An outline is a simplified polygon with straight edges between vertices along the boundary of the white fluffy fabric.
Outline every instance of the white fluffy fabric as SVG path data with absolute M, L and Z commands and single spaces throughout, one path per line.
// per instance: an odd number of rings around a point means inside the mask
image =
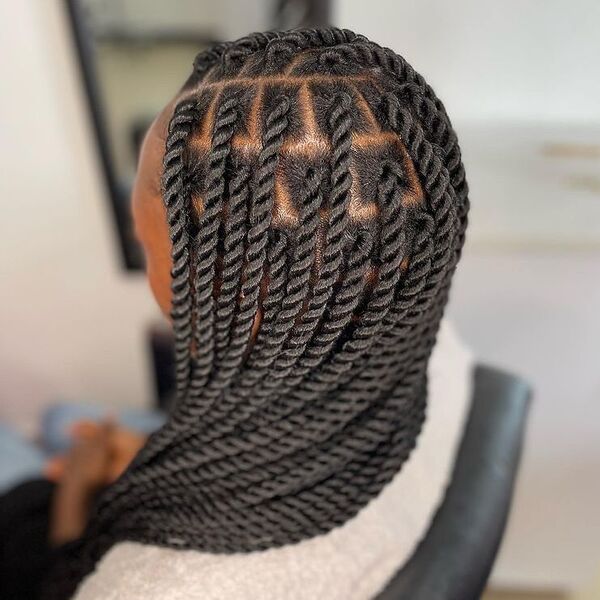
M 387 487 L 354 518 L 341 527 L 321 536 L 292 545 L 249 554 L 217 555 L 195 551 L 166 549 L 137 543 L 120 543 L 110 550 L 100 562 L 95 572 L 84 581 L 76 595 L 76 600 L 299 600 L 312 599 L 343 600 L 364 600 L 373 598 L 408 559 L 423 536 L 444 495 L 470 403 L 472 387 L 472 358 L 447 322 L 443 322 L 429 366 L 429 396 L 426 420 L 416 448 L 408 461 Z

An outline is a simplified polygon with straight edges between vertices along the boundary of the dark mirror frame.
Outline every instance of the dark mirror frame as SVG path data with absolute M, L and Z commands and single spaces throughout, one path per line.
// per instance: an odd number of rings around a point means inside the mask
M 127 270 L 138 270 L 143 268 L 143 255 L 140 247 L 134 236 L 129 206 L 129 190 L 120 186 L 111 149 L 101 92 L 97 75 L 92 36 L 88 29 L 79 0 L 64 0 L 65 8 L 72 32 L 74 49 L 78 57 L 79 68 L 86 97 L 98 154 L 104 178 L 105 191 L 109 201 L 117 238 L 119 244 L 122 267 Z M 316 26 L 328 24 L 330 19 L 330 0 L 276 0 L 274 4 L 273 29 L 286 29 L 299 26 Z
M 126 270 L 138 270 L 144 267 L 141 249 L 133 236 L 131 217 L 128 208 L 128 201 L 122 196 L 129 193 L 119 188 L 110 145 L 98 81 L 91 35 L 87 27 L 80 3 L 76 0 L 65 0 L 65 5 L 72 32 L 75 50 L 78 57 L 79 67 L 87 102 L 99 159 L 103 173 L 106 194 L 111 206 L 111 211 L 118 241 L 120 247 L 121 263 Z

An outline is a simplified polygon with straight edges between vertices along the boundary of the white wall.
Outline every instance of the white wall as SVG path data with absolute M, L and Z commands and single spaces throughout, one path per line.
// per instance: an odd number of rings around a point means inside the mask
M 533 384 L 535 394 L 523 464 L 508 530 L 492 579 L 500 585 L 574 588 L 582 585 L 600 569 L 600 373 L 597 361 L 600 336 L 600 124 L 600 77 L 596 76 L 600 58 L 600 4 L 595 0 L 457 0 L 336 0 L 334 24 L 355 30 L 402 54 L 433 85 L 457 127 L 471 189 L 472 208 L 469 240 L 453 289 L 450 314 L 480 359 L 522 374 Z
M 583 252 L 566 254 L 508 251 L 504 253 L 467 252 L 454 281 L 450 314 L 481 362 L 500 366 L 522 375 L 533 385 L 534 393 L 523 461 L 510 523 L 493 576 L 494 581 L 511 587 L 515 585 L 578 588 L 591 580 L 600 563 L 600 376 L 598 368 L 598 351 L 600 336 L 600 254 Z
M 334 23 L 371 37 L 380 44 L 391 47 L 402 55 L 422 73 L 440 94 L 455 120 L 490 118 L 552 120 L 597 120 L 600 116 L 600 79 L 596 74 L 600 58 L 600 3 L 593 0 L 372 0 L 335 0 L 334 5 Z
M 0 2 L 1 41 L 0 148 L 0 200 L 1 204 L 0 237 L 0 419 L 15 419 L 26 428 L 32 428 L 39 407 L 58 397 L 79 401 L 97 401 L 112 405 L 126 404 L 144 405 L 152 396 L 144 343 L 144 327 L 157 313 L 142 275 L 127 275 L 121 270 L 117 244 L 97 162 L 61 1 L 24 0 L 17 2 Z

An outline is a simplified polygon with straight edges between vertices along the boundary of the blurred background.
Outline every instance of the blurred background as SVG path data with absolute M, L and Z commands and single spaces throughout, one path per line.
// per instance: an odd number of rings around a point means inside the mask
M 600 4 L 595 0 L 328 0 L 169 0 L 1 0 L 0 189 L 2 212 L 0 246 L 0 421 L 34 435 L 44 408 L 58 401 L 98 404 L 115 409 L 152 405 L 161 387 L 155 372 L 160 357 L 151 351 L 150 333 L 160 317 L 144 281 L 142 259 L 131 230 L 127 204 L 140 142 L 150 121 L 188 76 L 195 53 L 215 41 L 239 37 L 251 31 L 326 23 L 352 29 L 403 55 L 427 79 L 444 102 L 459 134 L 471 192 L 471 221 L 466 250 L 454 284 L 449 314 L 479 360 L 523 375 L 534 387 L 534 401 L 523 462 L 508 530 L 491 581 L 498 598 L 518 598 L 517 589 L 533 598 L 600 598 L 600 179 Z

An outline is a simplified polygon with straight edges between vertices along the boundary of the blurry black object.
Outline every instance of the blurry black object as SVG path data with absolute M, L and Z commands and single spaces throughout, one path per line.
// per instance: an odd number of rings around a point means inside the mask
M 530 395 L 528 384 L 516 377 L 489 367 L 477 366 L 474 377 L 474 393 L 470 413 L 455 465 L 451 483 L 426 535 L 408 562 L 394 577 L 376 600 L 475 600 L 480 598 L 492 568 L 504 531 L 513 493 L 514 483 L 519 464 Z
M 131 151 L 136 162 L 140 154 L 145 136 L 153 121 L 153 118 L 139 118 L 130 124 L 130 135 L 129 135 L 131 146 Z
M 30 480 L 19 485 L 8 492 L 0 496 L 0 599 L 27 600 L 37 598 L 43 577 L 52 565 L 57 553 L 48 545 L 49 519 L 51 501 L 55 486 L 47 480 Z
M 174 343 L 172 332 L 165 324 L 161 323 L 152 326 L 149 331 L 148 336 L 151 357 L 154 371 L 155 397 L 155 407 L 163 411 L 167 412 L 175 394 L 175 366 Z
M 127 269 L 143 269 L 143 256 L 140 248 L 134 236 L 129 207 L 129 189 L 119 183 L 109 143 L 108 134 L 95 65 L 94 52 L 91 33 L 87 27 L 82 8 L 78 0 L 64 0 L 72 29 L 74 46 L 79 59 L 80 70 L 83 84 L 88 100 L 90 115 L 96 139 L 97 150 L 104 175 L 107 197 L 111 203 L 116 233 L 122 254 L 123 266 Z
M 274 19 L 275 29 L 284 30 L 300 27 L 313 27 L 326 25 L 330 24 L 330 0 L 277 0 L 276 2 Z

